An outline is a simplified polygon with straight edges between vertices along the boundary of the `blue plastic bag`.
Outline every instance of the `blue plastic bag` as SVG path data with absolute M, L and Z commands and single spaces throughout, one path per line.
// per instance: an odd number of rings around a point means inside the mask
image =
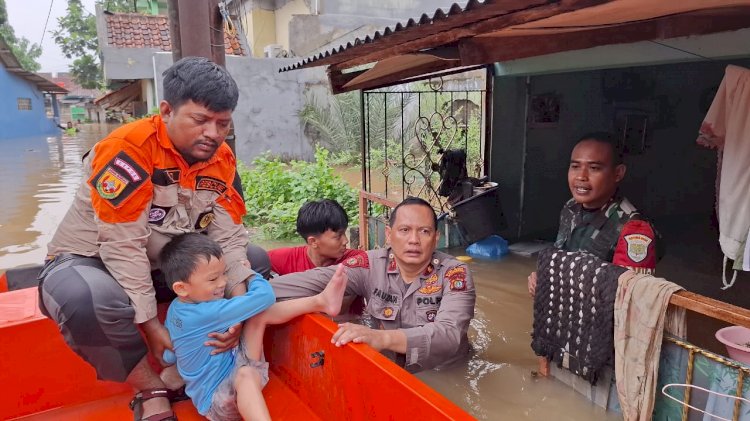
M 482 258 L 497 259 L 509 253 L 508 244 L 507 240 L 497 235 L 493 235 L 469 245 L 466 250 L 467 254 L 473 257 Z

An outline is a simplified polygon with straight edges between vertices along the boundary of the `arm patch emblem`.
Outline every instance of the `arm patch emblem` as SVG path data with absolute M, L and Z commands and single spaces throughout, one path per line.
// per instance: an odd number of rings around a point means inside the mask
M 465 266 L 458 266 L 448 269 L 444 276 L 448 279 L 451 292 L 452 291 L 462 291 L 466 289 L 467 285 L 466 279 L 467 277 L 467 270 Z
M 90 181 L 89 183 L 103 199 L 107 200 L 116 208 L 124 201 L 148 179 L 148 173 L 124 152 L 120 152 L 94 177 Z
M 657 237 L 652 227 L 648 222 L 641 220 L 631 220 L 624 225 L 620 234 L 620 237 L 616 245 L 613 260 L 614 265 L 626 267 L 631 269 L 636 268 L 654 269 L 656 265 L 656 245 Z
M 199 176 L 196 180 L 196 190 L 203 190 L 214 191 L 220 195 L 224 194 L 227 189 L 226 183 L 218 179 L 210 177 L 204 176 Z

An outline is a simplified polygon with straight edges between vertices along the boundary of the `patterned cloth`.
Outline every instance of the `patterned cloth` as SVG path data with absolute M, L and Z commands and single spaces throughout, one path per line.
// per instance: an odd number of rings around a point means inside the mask
M 556 249 L 546 249 L 539 254 L 537 272 L 538 282 L 534 299 L 534 314 L 532 348 L 537 355 L 546 357 L 594 384 L 601 369 L 613 359 L 613 322 L 612 317 L 618 278 L 627 269 L 604 262 L 596 257 L 580 252 L 567 252 Z
M 619 277 L 614 312 L 615 374 L 619 400 L 625 421 L 651 420 L 654 406 L 660 354 L 664 330 L 678 337 L 685 337 L 685 308 L 674 308 L 667 312 L 667 307 L 672 294 L 682 289 L 679 285 L 648 275 L 628 271 Z

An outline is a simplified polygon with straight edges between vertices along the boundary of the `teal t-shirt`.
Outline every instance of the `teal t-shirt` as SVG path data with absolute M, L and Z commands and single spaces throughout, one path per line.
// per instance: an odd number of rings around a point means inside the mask
M 248 292 L 241 296 L 198 303 L 188 303 L 175 299 L 168 309 L 165 325 L 171 337 L 179 373 L 186 382 L 186 394 L 190 396 L 199 413 L 204 416 L 210 408 L 213 394 L 221 382 L 230 375 L 234 366 L 234 351 L 211 355 L 214 348 L 203 344 L 210 339 L 207 335 L 213 332 L 225 332 L 232 326 L 249 318 L 263 311 L 275 303 L 275 296 L 269 282 L 256 274 L 250 283 Z M 165 359 L 169 359 L 169 353 L 165 351 Z

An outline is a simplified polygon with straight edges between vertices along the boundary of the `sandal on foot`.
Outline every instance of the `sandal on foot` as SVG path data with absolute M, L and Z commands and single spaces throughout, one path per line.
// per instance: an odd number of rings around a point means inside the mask
M 173 390 L 168 390 L 168 399 L 173 403 L 182 401 L 190 399 L 185 390 L 185 385 L 183 385 L 183 386 L 177 389 Z
M 171 410 L 149 416 L 150 417 L 143 418 L 143 402 L 155 398 L 169 398 L 170 392 L 168 389 L 148 389 L 136 393 L 129 405 L 134 414 L 134 421 L 177 421 L 176 414 Z

